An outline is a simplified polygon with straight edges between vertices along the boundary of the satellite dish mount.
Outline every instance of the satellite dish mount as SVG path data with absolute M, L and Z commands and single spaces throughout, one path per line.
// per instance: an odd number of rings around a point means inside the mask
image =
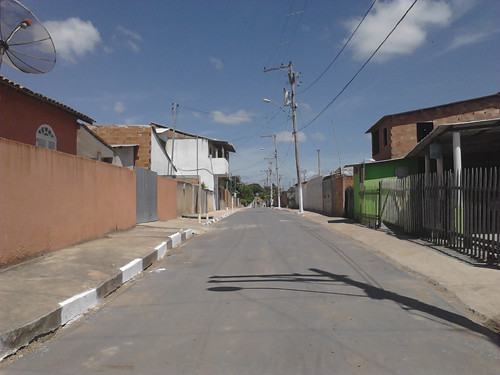
M 46 73 L 52 69 L 56 61 L 56 54 L 53 42 L 49 34 L 43 25 L 29 9 L 16 0 L 0 0 L 0 65 L 4 61 L 13 68 L 23 72 L 35 74 L 41 74 Z

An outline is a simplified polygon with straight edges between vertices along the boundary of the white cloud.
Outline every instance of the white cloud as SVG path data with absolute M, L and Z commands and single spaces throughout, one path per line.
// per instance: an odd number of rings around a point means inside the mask
M 436 26 L 444 27 L 450 24 L 452 16 L 452 10 L 449 4 L 442 0 L 421 0 L 415 5 L 389 38 L 374 58 L 379 61 L 386 61 L 395 56 L 411 54 L 424 43 L 429 29 Z M 395 0 L 391 1 L 378 1 L 351 41 L 349 47 L 353 53 L 353 57 L 357 60 L 365 60 L 372 54 L 412 4 L 413 0 Z M 351 33 L 359 22 L 360 18 L 350 20 L 345 24 Z
M 127 29 L 121 26 L 118 26 L 118 30 L 123 34 L 137 41 L 141 41 L 143 40 L 142 36 L 138 33 L 134 31 Z
M 134 52 L 140 52 L 140 50 L 141 50 L 139 45 L 133 41 L 131 40 L 127 40 L 125 44 Z
M 294 138 L 292 132 L 283 131 L 276 134 L 278 142 L 294 142 Z M 305 142 L 307 138 L 304 132 L 298 132 L 297 135 L 298 142 Z
M 116 113 L 121 113 L 125 111 L 126 109 L 126 108 L 123 102 L 119 101 L 117 101 L 114 106 L 113 109 Z
M 143 40 L 142 36 L 138 33 L 134 31 L 125 28 L 121 26 L 118 26 L 118 31 L 126 37 L 127 39 L 122 42 L 134 52 L 140 52 L 141 49 L 139 43 L 140 42 L 144 41 Z
M 210 60 L 211 62 L 217 70 L 222 70 L 223 68 L 223 64 L 221 60 L 221 59 L 210 57 Z
M 242 109 L 241 109 L 236 112 L 231 114 L 226 114 L 221 111 L 217 110 L 210 113 L 212 120 L 217 123 L 236 125 L 243 123 L 246 123 L 251 121 L 252 114 Z
M 52 38 L 56 47 L 57 57 L 70 62 L 76 62 L 77 58 L 81 58 L 87 53 L 92 52 L 95 48 L 97 44 L 101 42 L 101 38 L 98 29 L 94 27 L 90 21 L 84 21 L 74 16 L 63 21 L 48 21 L 44 23 Z
M 318 141 L 326 141 L 327 138 L 321 133 L 319 132 L 315 132 L 317 133 L 313 133 L 311 136 L 312 139 Z
M 464 46 L 472 44 L 479 43 L 486 40 L 492 35 L 500 31 L 497 30 L 493 32 L 485 31 L 476 31 L 464 33 L 460 35 L 455 36 L 447 50 L 449 51 L 460 48 Z

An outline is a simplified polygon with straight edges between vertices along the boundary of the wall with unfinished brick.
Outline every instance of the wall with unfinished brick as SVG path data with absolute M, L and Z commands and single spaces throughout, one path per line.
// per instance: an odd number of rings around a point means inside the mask
M 143 126 L 139 125 L 130 126 L 126 125 L 101 125 L 99 126 L 90 126 L 89 128 L 93 131 L 106 142 L 111 145 L 138 145 L 138 149 L 136 155 L 135 166 L 140 168 L 151 169 L 151 147 L 152 127 L 148 125 Z
M 388 116 L 381 119 L 372 130 L 372 137 L 374 130 L 379 129 L 379 153 L 372 155 L 375 160 L 382 160 L 399 158 L 403 157 L 417 145 L 417 122 L 433 122 L 435 128 L 441 125 L 462 122 L 495 118 L 500 117 L 500 93 L 487 97 L 474 99 L 467 101 L 452 103 L 440 106 Z M 388 136 L 387 145 L 384 145 L 384 129 L 387 129 Z

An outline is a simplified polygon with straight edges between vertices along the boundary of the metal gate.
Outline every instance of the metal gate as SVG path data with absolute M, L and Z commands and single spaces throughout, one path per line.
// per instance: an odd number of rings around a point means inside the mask
M 136 174 L 136 223 L 141 223 L 154 221 L 158 220 L 157 195 L 157 173 L 152 171 L 137 167 L 133 167 Z

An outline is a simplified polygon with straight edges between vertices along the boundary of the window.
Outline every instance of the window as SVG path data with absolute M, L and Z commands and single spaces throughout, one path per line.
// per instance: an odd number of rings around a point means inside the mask
M 416 127 L 417 125 L 417 142 L 419 142 L 427 136 L 433 129 L 433 122 L 417 122 Z
M 379 142 L 379 130 L 377 130 L 372 132 L 372 156 L 373 156 L 377 155 L 380 151 Z
M 384 146 L 387 146 L 388 144 L 388 132 L 387 128 L 384 128 L 383 133 L 383 142 Z
M 54 132 L 50 126 L 45 124 L 39 127 L 36 133 L 36 146 L 37 146 L 53 150 L 57 150 L 57 139 Z

